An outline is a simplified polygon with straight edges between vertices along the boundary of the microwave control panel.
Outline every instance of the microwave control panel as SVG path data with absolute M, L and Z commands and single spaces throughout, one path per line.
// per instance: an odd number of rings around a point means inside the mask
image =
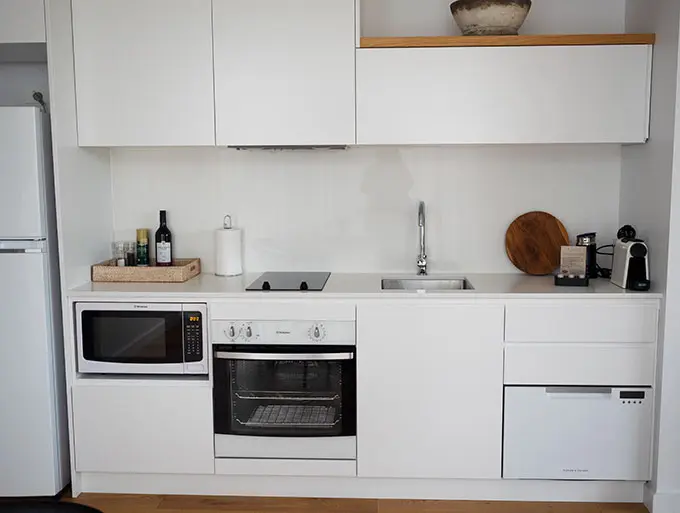
M 203 360 L 203 337 L 202 328 L 203 324 L 202 313 L 198 312 L 184 312 L 184 342 L 185 362 L 199 362 Z

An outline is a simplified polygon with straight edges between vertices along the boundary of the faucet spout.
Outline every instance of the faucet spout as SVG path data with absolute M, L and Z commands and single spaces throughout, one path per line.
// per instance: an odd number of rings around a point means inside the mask
M 418 208 L 418 222 L 419 232 L 420 252 L 417 259 L 418 275 L 426 275 L 427 273 L 426 237 L 426 232 L 425 234 L 426 227 L 425 202 L 421 201 Z

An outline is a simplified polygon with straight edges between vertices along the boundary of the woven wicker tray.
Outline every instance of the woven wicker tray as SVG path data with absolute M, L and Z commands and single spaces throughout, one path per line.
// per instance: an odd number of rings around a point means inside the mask
M 173 266 L 169 267 L 156 267 L 153 259 L 150 267 L 118 267 L 115 260 L 110 260 L 91 266 L 92 282 L 127 282 L 150 283 L 180 283 L 185 282 L 201 273 L 200 259 L 195 258 L 191 259 L 176 259 Z

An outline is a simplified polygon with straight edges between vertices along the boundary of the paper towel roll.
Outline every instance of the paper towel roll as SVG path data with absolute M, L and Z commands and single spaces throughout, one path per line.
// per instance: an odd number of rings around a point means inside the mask
M 215 257 L 216 267 L 216 275 L 221 276 L 237 276 L 243 274 L 242 255 L 242 230 L 234 228 L 223 228 L 215 231 L 215 247 L 216 253 Z

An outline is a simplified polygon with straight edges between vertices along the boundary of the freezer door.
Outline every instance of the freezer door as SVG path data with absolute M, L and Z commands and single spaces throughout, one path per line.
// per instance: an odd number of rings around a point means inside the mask
M 49 319 L 49 303 L 46 286 L 48 279 L 45 253 L 0 253 L 0 417 L 0 496 L 29 496 L 54 495 L 59 491 L 58 472 L 59 463 L 56 438 L 55 399 L 55 372 L 52 364 L 53 342 Z
M 43 150 L 43 123 L 41 111 L 32 107 L 0 107 L 0 239 L 45 237 L 47 229 L 43 221 L 46 217 L 45 178 L 45 170 Z
M 650 388 L 566 387 L 509 387 L 505 387 L 503 477 L 507 479 L 596 480 L 646 481 L 651 478 L 651 445 L 652 438 L 653 392 Z

